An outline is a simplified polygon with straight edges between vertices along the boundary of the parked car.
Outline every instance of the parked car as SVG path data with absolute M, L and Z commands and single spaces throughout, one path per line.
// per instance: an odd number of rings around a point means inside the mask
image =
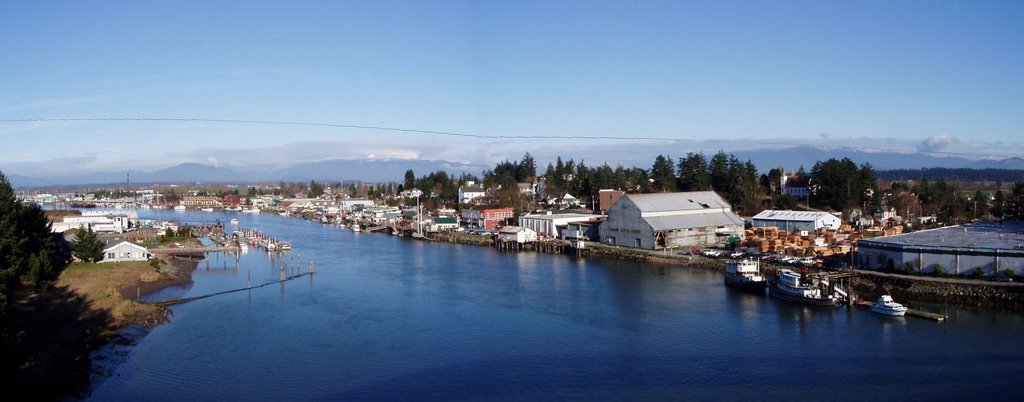
M 736 259 L 741 258 L 745 256 L 745 253 L 739 251 L 735 251 L 730 253 L 729 252 L 729 257 L 732 258 Z
M 723 252 L 719 250 L 711 249 L 705 249 L 700 253 L 703 255 L 709 257 L 719 257 L 723 255 Z

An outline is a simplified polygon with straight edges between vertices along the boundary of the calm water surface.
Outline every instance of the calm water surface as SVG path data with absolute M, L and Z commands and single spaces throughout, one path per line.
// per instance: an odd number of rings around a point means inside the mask
M 196 270 L 192 288 L 167 291 L 157 297 L 195 296 L 245 286 L 251 275 L 253 285 L 279 279 L 281 262 L 305 271 L 313 258 L 316 274 L 278 285 L 219 296 L 173 307 L 173 319 L 142 338 L 108 377 L 95 382 L 91 400 L 535 400 L 565 399 L 608 400 L 912 400 L 1015 399 L 1017 385 L 1024 377 L 1024 321 L 1020 315 L 950 309 L 951 319 L 943 324 L 916 318 L 887 318 L 862 310 L 809 308 L 732 291 L 723 286 L 720 273 L 682 267 L 667 268 L 616 261 L 583 261 L 564 256 L 531 253 L 507 254 L 489 248 L 420 242 L 378 234 L 362 233 L 276 215 L 152 212 L 153 217 L 199 222 L 237 217 L 243 227 L 256 228 L 293 243 L 294 250 L 282 259 L 254 250 L 238 259 L 212 256 Z

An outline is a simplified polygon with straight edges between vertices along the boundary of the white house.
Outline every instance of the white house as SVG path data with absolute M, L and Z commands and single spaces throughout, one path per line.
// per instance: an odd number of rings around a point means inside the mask
M 505 226 L 498 231 L 497 238 L 498 241 L 523 243 L 534 242 L 538 240 L 537 233 L 531 229 L 515 226 Z
M 105 257 L 99 262 L 115 262 L 138 261 L 146 261 L 153 256 L 151 254 L 146 248 L 127 241 L 123 241 L 102 251 Z
M 475 185 L 475 182 L 471 181 L 467 181 L 466 185 L 460 187 L 458 191 L 459 193 L 459 204 L 466 204 L 471 202 L 475 199 L 484 197 L 486 194 L 485 189 L 481 186 Z
M 790 231 L 807 231 L 812 232 L 822 228 L 829 228 L 834 230 L 838 230 L 842 223 L 841 219 L 830 213 L 826 212 L 781 210 L 765 210 L 753 217 L 752 221 L 753 227 L 776 227 L 783 230 Z

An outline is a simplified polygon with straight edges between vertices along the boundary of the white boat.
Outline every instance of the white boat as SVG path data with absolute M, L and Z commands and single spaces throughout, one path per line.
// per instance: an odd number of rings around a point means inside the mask
M 201 211 L 206 212 L 212 212 L 215 210 L 212 208 L 207 207 L 205 208 L 201 208 Z
M 831 288 L 829 284 L 816 279 L 808 277 L 804 271 L 797 273 L 791 270 L 785 269 L 780 270 L 777 279 L 768 284 L 769 294 L 772 296 L 784 300 L 799 303 L 822 306 L 836 306 L 838 301 L 834 294 L 830 293 Z
M 247 209 L 243 209 L 241 212 L 243 213 L 258 214 L 260 213 L 260 209 L 255 207 Z
M 279 245 L 280 250 L 291 250 L 292 248 L 292 246 L 287 242 L 281 242 L 280 247 Z
M 183 205 L 178 205 L 174 207 L 174 210 L 181 211 L 186 210 L 186 207 Z
M 882 295 L 871 307 L 871 311 L 881 314 L 893 316 L 903 316 L 906 312 L 908 308 L 894 301 L 890 295 Z
M 726 263 L 724 281 L 725 285 L 758 295 L 764 295 L 767 287 L 768 281 L 760 273 L 758 260 L 734 260 Z
M 231 224 L 234 225 L 238 225 L 238 223 L 239 223 L 237 218 L 232 218 L 230 221 Z
M 241 242 L 240 245 L 240 249 L 243 254 L 247 253 L 248 251 L 248 246 L 245 242 Z
M 353 223 L 351 226 L 351 230 L 355 232 L 360 232 L 361 230 L 361 228 L 359 224 L 357 223 Z
M 233 207 L 229 207 L 225 208 L 226 211 L 230 211 L 237 212 L 242 211 L 242 208 L 240 207 L 235 206 Z

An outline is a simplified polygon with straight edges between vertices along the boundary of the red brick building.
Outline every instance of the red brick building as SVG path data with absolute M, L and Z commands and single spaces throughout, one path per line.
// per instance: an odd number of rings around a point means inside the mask
M 505 223 L 515 216 L 513 208 L 486 208 L 484 209 L 467 209 L 462 211 L 462 219 L 468 226 L 490 230 L 494 229 L 501 224 Z

